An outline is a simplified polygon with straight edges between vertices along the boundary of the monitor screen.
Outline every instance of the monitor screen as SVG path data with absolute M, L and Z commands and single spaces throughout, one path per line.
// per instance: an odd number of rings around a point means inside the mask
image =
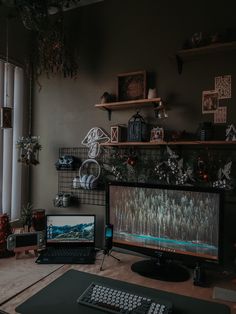
M 49 215 L 46 217 L 47 237 L 47 243 L 94 243 L 95 239 L 95 216 L 93 215 Z
M 222 211 L 222 193 L 214 189 L 208 189 L 185 186 L 171 186 L 112 182 L 108 185 L 107 196 L 107 207 L 109 223 L 113 224 L 113 245 L 136 251 L 154 257 L 160 255 L 177 258 L 209 261 L 218 263 L 221 257 Z

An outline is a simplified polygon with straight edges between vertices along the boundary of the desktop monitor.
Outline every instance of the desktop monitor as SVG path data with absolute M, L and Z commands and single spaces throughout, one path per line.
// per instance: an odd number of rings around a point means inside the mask
M 107 222 L 113 225 L 113 245 L 122 248 L 138 252 L 151 257 L 150 259 L 139 262 L 132 265 L 132 270 L 149 277 L 169 281 L 183 281 L 189 279 L 189 272 L 179 263 L 174 262 L 176 261 L 196 263 L 206 262 L 215 263 L 220 263 L 222 259 L 222 236 L 223 192 L 212 188 L 204 188 L 189 186 L 174 186 L 137 183 L 109 182 L 107 188 Z

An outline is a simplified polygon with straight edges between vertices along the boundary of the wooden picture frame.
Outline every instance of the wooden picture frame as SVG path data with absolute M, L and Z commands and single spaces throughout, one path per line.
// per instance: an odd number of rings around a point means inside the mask
M 159 127 L 155 127 L 157 128 L 153 128 L 151 131 L 150 142 L 157 143 L 155 142 L 160 142 L 164 140 L 164 129 Z
M 1 116 L 0 123 L 1 128 L 12 128 L 12 108 L 8 107 L 1 107 L 1 113 L 0 111 Z
M 118 101 L 128 101 L 141 99 L 145 99 L 147 91 L 146 90 L 146 71 L 142 70 L 143 71 L 139 71 L 127 73 L 118 74 L 117 79 L 117 89 Z
M 218 92 L 214 90 L 211 90 L 207 91 L 203 91 L 202 94 L 202 113 L 204 114 L 217 112 L 215 111 L 218 109 L 219 105 Z

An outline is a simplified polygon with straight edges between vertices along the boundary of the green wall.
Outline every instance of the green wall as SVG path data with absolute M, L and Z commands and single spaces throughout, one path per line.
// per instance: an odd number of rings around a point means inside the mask
M 146 120 L 156 126 L 162 126 L 166 129 L 185 130 L 195 132 L 200 121 L 212 121 L 214 115 L 201 115 L 201 91 L 214 89 L 214 76 L 232 74 L 232 99 L 221 101 L 220 105 L 227 105 L 228 111 L 228 123 L 235 123 L 235 101 L 236 81 L 235 52 L 204 56 L 185 64 L 181 75 L 178 74 L 175 59 L 175 52 L 182 47 L 183 42 L 195 32 L 202 31 L 208 33 L 224 30 L 229 27 L 236 27 L 235 13 L 232 9 L 233 1 L 172 1 L 142 0 L 107 0 L 103 2 L 66 12 L 65 17 L 65 24 L 68 37 L 71 43 L 76 45 L 79 64 L 79 72 L 77 80 L 65 79 L 59 76 L 48 78 L 44 76 L 40 77 L 41 92 L 35 84 L 33 118 L 34 134 L 39 136 L 43 148 L 40 154 L 40 164 L 31 169 L 31 191 L 33 205 L 37 208 L 45 208 L 50 212 L 59 213 L 63 212 L 96 213 L 98 217 L 98 245 L 101 245 L 105 209 L 100 206 L 84 205 L 62 209 L 54 208 L 52 201 L 57 192 L 57 174 L 54 164 L 58 157 L 58 151 L 60 147 L 78 147 L 89 130 L 95 126 L 104 128 L 110 134 L 110 126 L 119 123 L 127 123 L 130 117 L 134 114 L 134 110 L 117 111 L 112 113 L 111 122 L 107 118 L 107 112 L 93 108 L 95 103 L 99 103 L 101 95 L 106 91 L 116 93 L 116 78 L 118 73 L 146 70 L 154 75 L 158 95 L 167 101 L 169 118 L 165 120 L 157 120 L 152 109 L 147 109 L 140 111 Z M 227 217 L 230 226 L 232 219 L 234 205 L 228 208 Z M 230 232 L 229 238 L 233 237 Z

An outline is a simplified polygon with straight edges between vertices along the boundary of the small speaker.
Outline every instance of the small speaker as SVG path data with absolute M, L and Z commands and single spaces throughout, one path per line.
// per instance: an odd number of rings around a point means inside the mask
M 105 249 L 110 250 L 112 249 L 113 243 L 113 225 L 111 224 L 107 224 L 105 227 Z

